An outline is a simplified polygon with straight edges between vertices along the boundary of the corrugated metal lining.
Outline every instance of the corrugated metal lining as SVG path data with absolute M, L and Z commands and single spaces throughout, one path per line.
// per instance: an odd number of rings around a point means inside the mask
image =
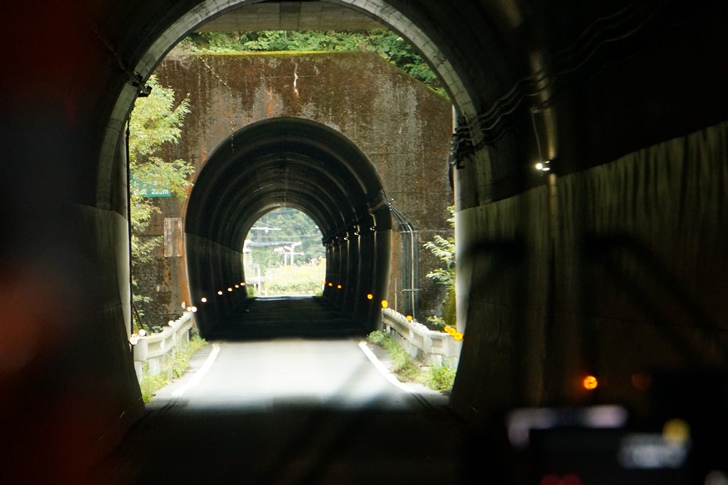
M 458 225 L 461 300 L 466 336 L 457 387 L 457 399 L 472 400 L 484 409 L 501 406 L 545 402 L 578 402 L 585 398 L 575 384 L 577 378 L 590 371 L 610 384 L 600 391 L 602 400 L 636 404 L 646 397 L 631 385 L 632 374 L 660 370 L 726 369 L 728 361 L 728 309 L 724 304 L 728 291 L 727 265 L 728 229 L 727 194 L 728 176 L 728 124 L 723 124 L 635 152 L 608 164 L 558 179 L 554 187 L 544 186 L 521 195 L 458 213 Z M 549 200 L 557 200 L 555 218 L 549 217 Z

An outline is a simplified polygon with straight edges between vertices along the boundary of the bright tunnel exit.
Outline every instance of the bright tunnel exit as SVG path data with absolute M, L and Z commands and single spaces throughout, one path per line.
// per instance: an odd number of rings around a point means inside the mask
M 198 308 L 197 321 L 201 334 L 209 338 L 233 322 L 241 328 L 254 320 L 242 310 L 250 299 L 247 281 L 255 282 L 256 274 L 250 274 L 244 263 L 246 240 L 263 216 L 278 208 L 294 209 L 307 215 L 318 229 L 319 244 L 324 247 L 325 275 L 319 280 L 322 284 L 321 301 L 364 333 L 376 329 L 381 310 L 378 303 L 386 294 L 389 275 L 392 219 L 379 175 L 361 150 L 340 133 L 322 124 L 302 119 L 285 117 L 266 120 L 246 126 L 217 147 L 200 171 L 189 199 L 186 216 L 185 235 L 189 288 L 192 301 Z M 297 254 L 304 241 L 291 240 L 282 251 Z M 281 262 L 297 261 L 298 254 L 281 255 Z
M 256 221 L 246 236 L 243 248 L 244 260 L 244 268 L 249 295 L 262 296 L 321 296 L 325 285 L 326 267 L 326 250 L 322 242 L 323 235 L 315 222 L 307 214 L 292 208 L 277 208 L 266 214 Z

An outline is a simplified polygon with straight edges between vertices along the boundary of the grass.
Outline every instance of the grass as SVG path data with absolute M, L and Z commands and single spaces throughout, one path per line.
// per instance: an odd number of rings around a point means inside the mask
M 189 343 L 178 347 L 173 359 L 167 363 L 159 374 L 152 376 L 148 374 L 148 365 L 145 361 L 143 365 L 143 375 L 141 384 L 142 398 L 144 403 L 150 402 L 157 391 L 164 387 L 173 379 L 181 377 L 189 367 L 190 359 L 193 355 L 207 345 L 206 341 L 195 335 L 190 339 Z
M 401 382 L 418 382 L 438 391 L 446 391 L 452 388 L 456 372 L 447 362 L 437 362 L 430 365 L 425 365 L 410 356 L 390 335 L 380 331 L 375 331 L 368 335 L 368 341 L 381 347 L 387 352 L 392 361 L 391 370 Z
M 452 389 L 457 370 L 453 368 L 446 362 L 438 362 L 433 365 L 423 372 L 423 383 L 434 390 L 443 391 Z
M 326 270 L 326 263 L 324 261 L 314 265 L 308 264 L 268 268 L 265 273 L 265 287 L 268 295 L 314 295 L 321 292 Z

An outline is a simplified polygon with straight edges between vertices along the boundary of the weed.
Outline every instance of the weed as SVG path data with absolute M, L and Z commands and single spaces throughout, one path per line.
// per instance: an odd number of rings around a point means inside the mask
M 368 339 L 370 342 L 380 346 L 388 353 L 392 361 L 392 366 L 391 370 L 400 381 L 413 381 L 417 380 L 420 374 L 419 366 L 415 363 L 412 357 L 389 335 L 380 331 L 375 331 L 369 334 Z
M 181 377 L 189 367 L 190 357 L 208 344 L 205 340 L 200 338 L 194 331 L 192 337 L 187 344 L 179 346 L 174 354 L 174 357 L 165 365 L 160 373 L 152 376 L 148 374 L 148 363 L 143 363 L 143 375 L 141 384 L 142 398 L 145 403 L 150 402 L 156 392 L 167 385 L 170 380 Z
M 424 370 L 420 368 L 421 364 L 411 357 L 390 335 L 380 331 L 374 331 L 369 334 L 367 338 L 368 341 L 383 348 L 388 354 L 392 361 L 391 370 L 401 382 L 419 382 L 435 390 L 442 391 L 451 389 L 455 380 L 456 370 L 447 361 L 443 362 L 435 362 Z
M 456 370 L 450 366 L 448 362 L 436 362 L 423 374 L 423 383 L 434 390 L 443 391 L 452 389 L 456 373 Z

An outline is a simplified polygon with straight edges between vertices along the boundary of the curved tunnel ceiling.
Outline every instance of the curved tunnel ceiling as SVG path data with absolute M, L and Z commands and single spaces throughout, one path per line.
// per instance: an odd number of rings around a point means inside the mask
M 321 124 L 299 118 L 275 118 L 250 125 L 240 130 L 217 147 L 200 171 L 189 199 L 185 225 L 190 289 L 194 299 L 201 300 L 232 283 L 244 281 L 241 252 L 245 237 L 252 226 L 264 213 L 279 207 L 291 207 L 302 211 L 312 218 L 322 232 L 324 244 L 327 248 L 327 280 L 334 289 L 346 289 L 343 293 L 325 291 L 323 295 L 359 321 L 370 322 L 373 317 L 373 299 L 364 295 L 385 294 L 389 263 L 389 244 L 391 218 L 379 175 L 364 154 L 350 141 L 338 132 Z M 229 295 L 229 301 L 206 306 L 208 326 L 213 326 L 248 295 L 244 291 Z
M 231 249 L 239 250 L 250 227 L 264 213 L 273 208 L 287 206 L 302 210 L 316 222 L 326 241 L 358 221 L 366 219 L 371 212 L 386 205 L 381 182 L 372 165 L 356 146 L 337 132 L 323 125 L 301 119 L 287 118 L 276 118 L 251 125 L 241 130 L 215 149 L 198 176 L 189 201 L 186 222 L 186 232 L 215 242 Z

